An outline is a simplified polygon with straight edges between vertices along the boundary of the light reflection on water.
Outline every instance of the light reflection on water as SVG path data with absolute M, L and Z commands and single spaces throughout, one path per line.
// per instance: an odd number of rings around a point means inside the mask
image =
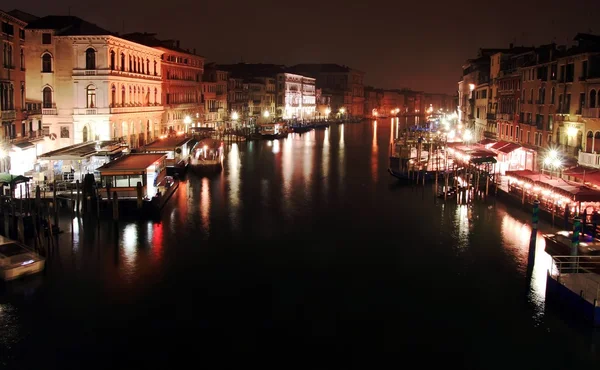
M 377 183 L 379 179 L 379 160 L 378 155 L 377 130 L 377 119 L 373 123 L 373 135 L 372 142 L 371 165 L 371 175 L 375 183 Z
M 320 174 L 322 181 L 323 189 L 326 194 L 329 192 L 329 186 L 328 186 L 330 179 L 329 175 L 330 155 L 330 138 L 329 136 L 330 128 L 326 128 L 324 132 L 324 136 L 322 146 L 322 151 L 321 156 L 322 158 L 321 163 L 322 173 Z
M 209 218 L 210 212 L 210 183 L 208 178 L 204 177 L 202 180 L 201 190 L 200 209 L 202 225 L 207 234 L 210 232 L 210 216 Z
M 228 198 L 231 211 L 229 215 L 232 231 L 238 231 L 240 227 L 238 214 L 242 203 L 240 189 L 240 172 L 241 164 L 239 148 L 237 143 L 232 143 L 227 158 L 227 167 L 229 175 L 229 196 Z

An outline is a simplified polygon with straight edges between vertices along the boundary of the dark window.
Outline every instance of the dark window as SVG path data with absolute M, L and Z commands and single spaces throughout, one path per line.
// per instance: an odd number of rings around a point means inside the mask
M 96 68 L 96 53 L 94 49 L 89 47 L 86 51 L 86 69 L 89 70 L 95 70 Z
M 21 47 L 20 54 L 20 66 L 21 70 L 25 70 L 25 62 L 24 55 L 24 51 Z
M 50 33 L 43 33 L 42 36 L 42 44 L 51 44 L 52 38 Z
M 596 106 L 596 98 L 597 94 L 596 90 L 592 90 L 590 91 L 589 100 L 589 107 L 591 108 L 595 108 Z
M 116 57 L 115 52 L 111 50 L 110 53 L 110 68 L 111 70 L 115 70 L 116 68 Z
M 47 86 L 43 90 L 43 108 L 51 108 L 53 107 L 52 96 L 52 92 L 51 88 Z
M 125 71 L 125 57 L 124 53 L 121 53 L 121 58 L 120 69 L 121 71 Z
M 25 33 L 24 29 L 19 29 L 19 36 L 21 40 L 25 40 Z
M 96 90 L 95 86 L 91 85 L 89 85 L 86 89 L 87 101 L 86 99 L 87 103 L 86 104 L 87 108 L 95 108 L 96 106 Z
M 8 23 L 9 22 L 2 22 L 2 32 L 8 35 L 14 35 L 14 27 L 13 25 Z
M 52 71 L 52 58 L 50 54 L 47 53 L 42 56 L 42 72 L 47 73 L 51 73 Z

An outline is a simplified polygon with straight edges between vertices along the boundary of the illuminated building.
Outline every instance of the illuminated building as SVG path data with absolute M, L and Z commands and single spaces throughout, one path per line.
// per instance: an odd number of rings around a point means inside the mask
M 281 111 L 284 119 L 294 119 L 305 120 L 315 118 L 316 104 L 316 98 L 315 79 L 297 74 L 287 73 L 279 73 L 277 76 L 277 109 Z
M 316 79 L 316 88 L 322 89 L 322 93 L 331 96 L 331 111 L 336 112 L 343 108 L 349 116 L 363 117 L 365 105 L 363 80 L 365 73 L 361 71 L 346 66 L 335 64 L 298 64 L 287 69 L 287 72 L 311 77 Z
M 162 100 L 164 111 L 162 119 L 161 133 L 170 132 L 188 131 L 190 127 L 199 126 L 204 119 L 204 105 L 202 101 L 202 80 L 204 68 L 204 58 L 195 54 L 195 50 L 188 50 L 181 48 L 179 40 L 160 40 L 151 33 L 131 33 L 123 35 L 125 39 L 151 47 L 161 52 Z M 191 123 L 185 123 L 186 117 L 190 117 Z
M 49 137 L 44 151 L 93 140 L 121 140 L 134 148 L 142 145 L 158 135 L 163 112 L 161 84 L 161 59 L 162 51 L 115 36 L 111 32 L 74 16 L 47 16 L 29 23 L 25 30 L 28 44 L 25 58 L 27 66 L 27 98 L 42 103 L 42 126 Z
M 0 132 L 0 172 L 8 172 L 21 175 L 25 172 L 33 169 L 36 154 L 41 147 L 42 131 L 37 119 L 33 116 L 37 107 L 35 104 L 26 104 L 26 62 L 25 58 L 26 46 L 25 28 L 27 24 L 26 21 L 20 19 L 19 14 L 0 12 L 0 19 L 2 26 L 0 30 L 2 56 L 0 66 L 0 118 L 2 125 Z
M 204 70 L 202 91 L 204 104 L 204 125 L 210 127 L 217 127 L 227 119 L 228 105 L 228 72 L 216 68 L 214 64 L 206 64 Z

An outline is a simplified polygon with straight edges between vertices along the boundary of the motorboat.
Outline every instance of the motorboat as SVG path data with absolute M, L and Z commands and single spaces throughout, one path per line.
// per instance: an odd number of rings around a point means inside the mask
M 37 273 L 43 270 L 45 265 L 45 259 L 24 245 L 16 241 L 0 236 L 0 277 L 5 281 L 13 280 L 25 275 L 29 275 Z
M 223 143 L 218 140 L 210 138 L 206 138 L 197 142 L 192 149 L 189 161 L 189 168 L 196 171 L 202 171 L 217 172 L 222 170 L 224 158 L 223 147 Z

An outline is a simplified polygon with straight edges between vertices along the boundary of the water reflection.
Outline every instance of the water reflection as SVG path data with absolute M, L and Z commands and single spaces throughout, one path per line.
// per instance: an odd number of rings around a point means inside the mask
M 507 213 L 502 216 L 501 232 L 504 246 L 509 254 L 516 263 L 521 273 L 525 274 L 527 266 L 530 239 L 532 230 L 530 225 L 516 219 Z M 544 311 L 545 294 L 546 286 L 546 275 L 548 270 L 552 268 L 553 262 L 551 258 L 545 251 L 545 242 L 540 231 L 538 231 L 536 239 L 536 253 L 535 264 L 532 272 L 529 296 L 530 300 L 534 303 L 539 316 L 543 315 Z
M 123 240 L 122 242 L 125 261 L 124 261 L 128 268 L 127 271 L 130 272 L 135 268 L 135 259 L 137 254 L 138 236 L 138 225 L 135 223 L 131 223 L 126 226 L 123 231 Z
M 276 154 L 280 152 L 280 141 L 278 140 L 274 140 L 272 146 L 273 144 L 272 151 L 275 155 Z
M 201 189 L 200 210 L 201 216 L 202 226 L 207 235 L 210 231 L 210 216 L 209 218 L 210 210 L 210 183 L 208 178 L 204 177 L 202 180 Z
M 457 236 L 457 249 L 461 249 L 468 248 L 469 244 L 469 222 L 471 218 L 472 213 L 471 209 L 469 205 L 458 205 L 456 208 L 456 213 L 454 223 L 454 229 Z
M 313 170 L 313 160 L 314 150 L 313 150 L 315 138 L 315 132 L 314 130 L 309 133 L 312 135 L 305 135 L 303 146 L 303 175 L 305 194 L 306 198 L 310 198 L 311 196 L 310 188 L 312 184 Z
M 379 160 L 378 155 L 377 132 L 377 122 L 376 119 L 373 123 L 373 134 L 372 143 L 371 166 L 371 175 L 375 183 L 377 183 L 379 179 Z
M 324 134 L 321 157 L 322 157 L 321 165 L 322 171 L 321 175 L 324 192 L 326 194 L 328 193 L 329 173 L 330 156 L 329 151 L 330 146 L 329 139 L 329 134 L 330 128 L 326 128 Z
M 241 204 L 240 193 L 240 170 L 241 164 L 239 148 L 237 143 L 232 143 L 227 158 L 227 164 L 229 184 L 229 205 L 231 209 L 229 215 L 232 229 L 236 232 L 239 228 L 239 222 L 238 215 Z
M 293 149 L 293 140 L 289 137 L 284 139 L 282 156 L 283 190 L 282 188 L 283 200 L 283 204 L 286 209 L 291 209 L 292 184 L 292 180 L 294 168 Z

